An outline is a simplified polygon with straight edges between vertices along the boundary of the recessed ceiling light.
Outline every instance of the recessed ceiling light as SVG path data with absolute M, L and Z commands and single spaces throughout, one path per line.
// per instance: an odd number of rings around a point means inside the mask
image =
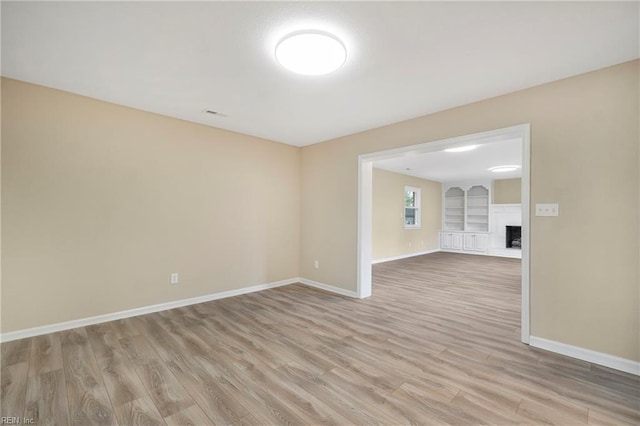
M 467 145 L 465 146 L 457 147 L 453 148 L 449 148 L 444 150 L 446 152 L 463 152 L 472 150 L 476 148 L 478 146 L 476 145 Z
M 513 165 L 507 165 L 503 166 L 497 166 L 489 168 L 488 170 L 495 173 L 500 173 L 509 172 L 517 170 L 521 166 Z
M 299 74 L 308 75 L 322 75 L 334 71 L 344 64 L 346 57 L 346 47 L 334 36 L 327 33 L 316 31 L 304 31 L 290 34 L 280 41 L 276 47 L 275 54 L 277 60 L 281 65 L 289 70 Z

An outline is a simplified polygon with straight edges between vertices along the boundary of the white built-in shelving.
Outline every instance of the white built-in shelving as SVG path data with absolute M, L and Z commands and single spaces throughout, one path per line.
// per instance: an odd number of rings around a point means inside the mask
M 465 212 L 465 195 L 463 190 L 458 187 L 451 187 L 444 193 L 444 212 L 443 217 L 445 230 L 456 230 L 460 231 L 464 230 Z
M 490 202 L 490 186 L 488 183 L 468 184 L 445 184 L 443 191 L 443 230 L 448 231 L 489 232 Z
M 443 184 L 443 225 L 441 235 L 441 249 L 446 250 L 481 253 L 486 253 L 488 246 L 488 234 L 490 227 L 490 205 L 491 201 L 490 194 L 491 182 L 464 182 Z
M 474 185 L 466 191 L 467 198 L 466 219 L 465 231 L 488 232 L 489 230 L 489 206 L 490 202 L 489 197 L 489 189 L 481 185 Z

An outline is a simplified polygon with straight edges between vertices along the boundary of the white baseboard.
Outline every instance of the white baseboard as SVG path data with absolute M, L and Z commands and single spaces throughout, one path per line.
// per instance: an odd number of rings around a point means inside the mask
M 419 256 L 433 253 L 441 251 L 438 249 L 432 249 L 434 250 L 430 250 L 408 254 L 396 256 L 372 260 L 371 264 L 375 264 L 398 260 L 412 257 Z
M 348 290 L 330 285 L 311 280 L 304 278 L 298 278 L 298 282 L 305 285 L 338 294 L 354 298 L 358 298 L 357 292 Z
M 530 346 L 535 347 L 589 362 L 636 375 L 640 375 L 640 362 L 634 361 L 619 357 L 596 351 L 533 336 L 530 336 Z
M 285 280 L 232 290 L 186 299 L 137 308 L 75 320 L 31 328 L 10 332 L 0 334 L 0 342 L 5 342 L 81 327 L 127 318 L 133 317 L 146 314 L 215 300 L 264 290 L 301 282 L 301 278 L 294 278 Z
M 292 284 L 298 283 L 330 292 L 354 298 L 358 298 L 357 292 L 341 288 L 304 278 L 294 278 L 285 280 L 232 290 L 186 299 L 143 307 L 75 320 L 4 333 L 0 334 L 0 342 L 5 342 L 97 324 L 161 311 L 255 292 Z M 640 375 L 640 362 L 634 361 L 619 357 L 530 335 L 530 346 L 535 347 L 636 375 Z M 435 250 L 421 254 L 431 253 L 439 250 Z
M 487 256 L 489 256 L 488 252 L 467 251 L 462 250 L 450 249 L 440 249 L 441 252 L 452 253 L 462 254 L 466 255 Z
M 518 258 L 522 259 L 522 252 L 521 250 L 505 248 L 489 248 L 487 253 L 491 256 L 501 257 Z

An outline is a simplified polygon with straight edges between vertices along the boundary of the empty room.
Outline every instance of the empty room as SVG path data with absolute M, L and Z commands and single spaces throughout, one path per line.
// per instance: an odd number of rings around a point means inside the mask
M 639 424 L 640 416 L 640 2 L 60 2 L 1 1 L 1 142 L 0 424 L 73 425 L 559 424 Z

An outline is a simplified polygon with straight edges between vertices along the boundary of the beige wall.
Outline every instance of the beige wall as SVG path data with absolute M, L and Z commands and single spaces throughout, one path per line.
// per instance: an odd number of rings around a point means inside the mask
M 300 149 L 168 118 L 7 79 L 2 80 L 2 328 L 4 332 L 154 304 L 298 276 L 355 291 L 356 287 L 357 207 L 357 155 L 531 122 L 531 202 L 559 202 L 561 215 L 557 218 L 531 217 L 531 330 L 533 335 L 639 361 L 640 183 L 638 60 L 526 90 Z M 175 287 L 168 284 L 170 272 L 180 272 L 181 283 Z M 322 268 L 314 271 L 312 261 L 318 259 Z
M 298 148 L 169 118 L 13 80 L 2 79 L 2 267 L 2 332 L 98 315 L 296 277 L 299 263 L 300 152 Z M 179 285 L 168 284 L 172 271 L 180 274 Z
M 373 219 L 372 240 L 372 259 L 375 260 L 439 249 L 439 231 L 441 227 L 442 197 L 442 187 L 441 183 L 373 168 L 373 189 L 372 212 Z M 417 229 L 405 229 L 403 211 L 405 186 L 411 186 L 421 188 L 421 227 Z
M 303 148 L 302 153 L 302 184 L 301 271 L 302 277 L 356 291 L 357 233 L 358 155 L 525 123 L 531 123 L 531 202 L 559 202 L 561 216 L 554 218 L 531 216 L 531 335 L 639 361 L 639 307 L 639 155 L 638 60 L 627 63 L 457 108 Z M 319 259 L 322 267 L 316 271 L 312 267 L 312 259 Z
M 521 204 L 521 178 L 516 178 L 514 179 L 507 179 L 493 180 L 492 198 L 494 204 Z

